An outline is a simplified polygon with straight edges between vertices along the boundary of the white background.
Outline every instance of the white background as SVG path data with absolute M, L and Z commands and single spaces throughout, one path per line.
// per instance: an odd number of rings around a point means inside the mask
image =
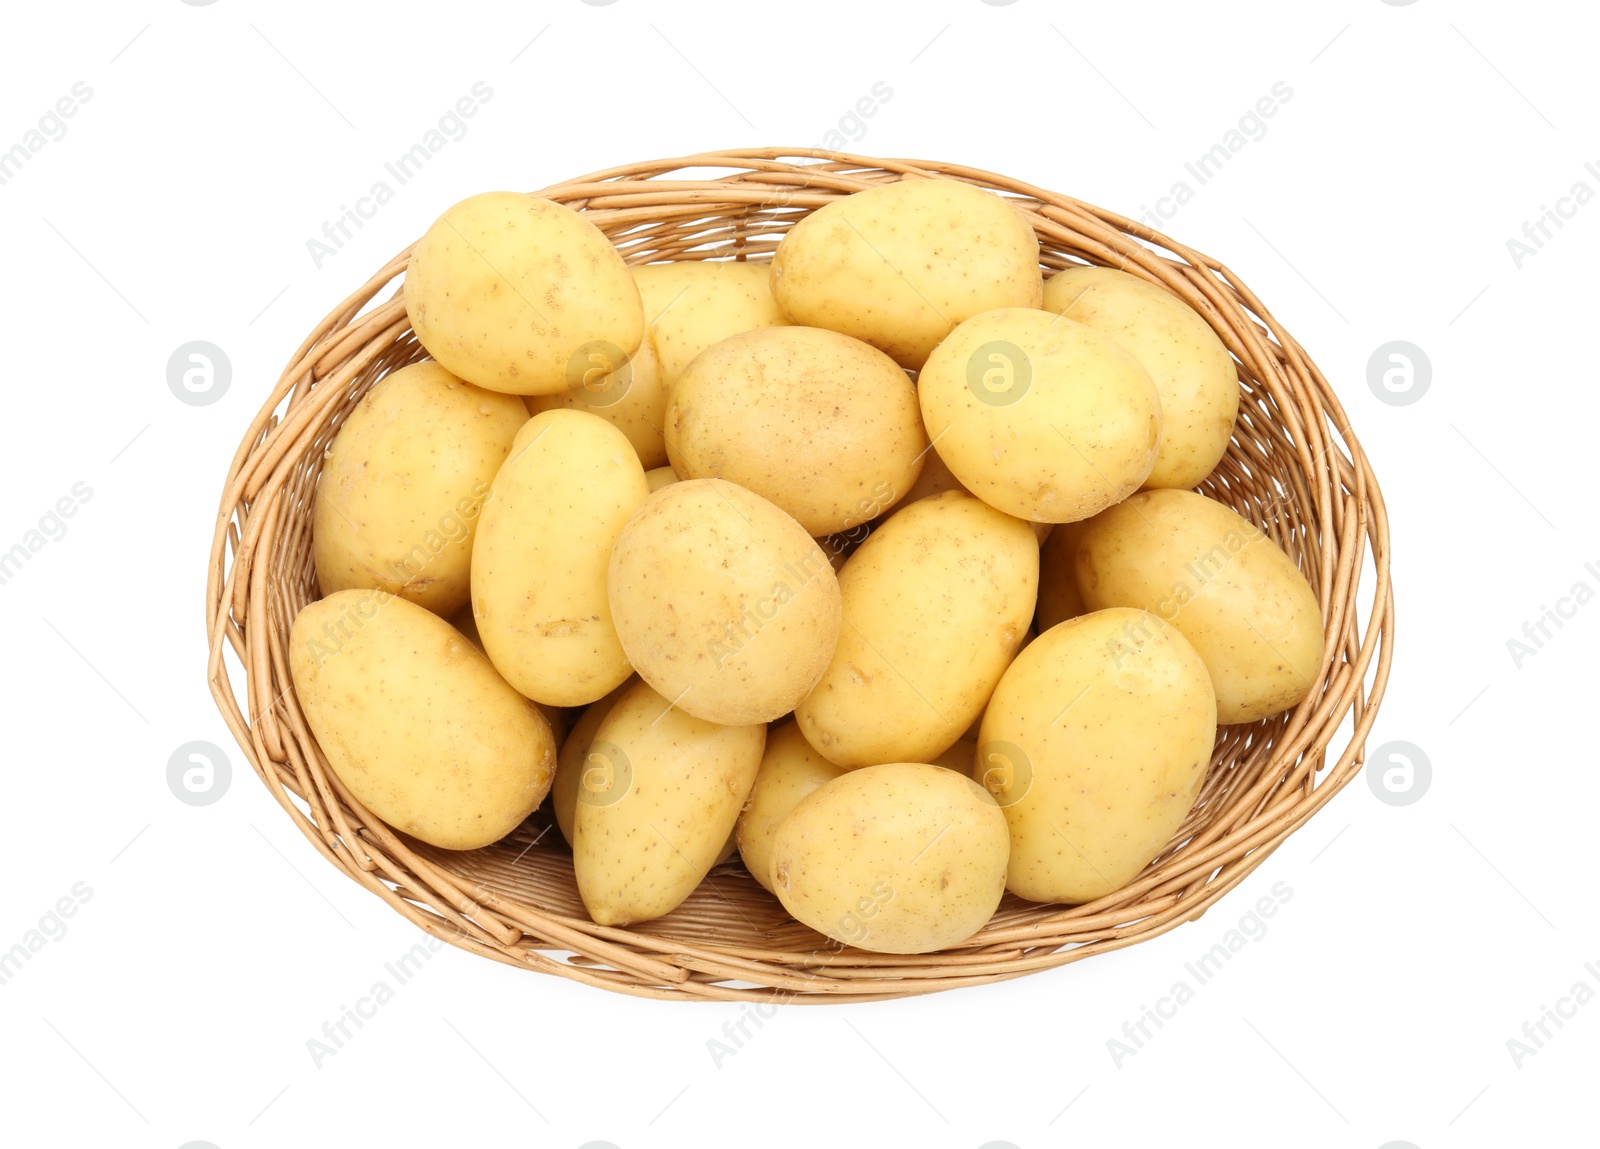
M 0 191 L 0 309 L 7 346 L 0 551 L 19 541 L 78 482 L 93 496 L 0 592 L 8 755 L 0 951 L 21 940 L 76 882 L 93 893 L 0 991 L 0 1086 L 7 1143 L 243 1146 L 396 1143 L 687 1145 L 1086 1143 L 1435 1147 L 1582 1143 L 1600 1040 L 1600 1004 L 1588 1003 L 1519 1067 L 1506 1043 L 1600 964 L 1594 888 L 1596 605 L 1585 605 L 1519 668 L 1506 643 L 1581 580 L 1600 590 L 1593 484 L 1595 263 L 1600 204 L 1586 205 L 1518 268 L 1506 243 L 1581 179 L 1600 192 L 1592 16 L 1581 4 L 1361 0 L 1140 5 L 820 2 L 786 7 L 652 2 L 384 3 L 133 1 L 6 8 L 0 150 L 17 142 L 79 80 L 93 95 Z M 203 577 L 221 481 L 241 434 L 291 351 L 330 308 L 458 198 L 489 188 L 531 189 L 618 163 L 730 146 L 817 144 L 877 81 L 893 89 L 851 151 L 966 161 L 1139 216 L 1280 80 L 1293 98 L 1164 228 L 1227 263 L 1263 297 L 1332 378 L 1385 486 L 1394 537 L 1399 659 L 1371 744 L 1414 742 L 1432 762 L 1432 786 L 1411 806 L 1386 805 L 1359 779 L 1201 921 L 1129 950 L 1017 981 L 897 1003 L 784 1010 L 717 1067 L 706 1044 L 739 1007 L 642 1002 L 443 950 L 336 1055 L 316 1067 L 306 1045 L 421 935 L 319 859 L 256 781 L 204 689 Z M 455 141 L 319 270 L 305 244 L 479 80 L 494 94 Z M 1259 937 L 1120 1067 L 1106 1046 L 1279 881 L 1293 894 Z M 215 805 L 191 808 L 167 789 L 168 756 L 191 739 L 228 748 L 234 781 Z M 234 379 L 219 403 L 188 407 L 167 390 L 167 357 L 195 338 L 225 349 Z M 1396 338 L 1424 349 L 1432 387 L 1413 405 L 1381 403 L 1367 387 L 1368 357 Z

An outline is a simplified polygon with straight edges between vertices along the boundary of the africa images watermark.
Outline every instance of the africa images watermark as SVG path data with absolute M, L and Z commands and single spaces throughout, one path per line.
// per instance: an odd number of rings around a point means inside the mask
M 78 481 L 40 516 L 35 526 L 23 532 L 19 541 L 0 551 L 0 586 L 8 585 L 34 557 L 49 544 L 65 538 L 68 533 L 66 520 L 75 516 L 81 506 L 93 497 L 94 491 L 86 482 Z
M 1515 268 L 1520 271 L 1529 259 L 1543 251 L 1548 243 L 1595 198 L 1596 192 L 1589 180 L 1581 177 L 1571 185 L 1566 194 L 1556 198 L 1555 204 L 1540 204 L 1540 214 L 1524 222 L 1520 235 L 1506 239 L 1506 247 Z M 1584 171 L 1588 177 L 1600 184 L 1600 166 L 1593 160 L 1584 165 Z
M 1515 1067 L 1520 1071 L 1528 1060 L 1544 1050 L 1566 1025 L 1577 1016 L 1579 1010 L 1594 1000 L 1597 995 L 1595 986 L 1600 984 L 1600 965 L 1592 961 L 1584 964 L 1584 977 L 1575 981 L 1566 994 L 1557 998 L 1553 1007 L 1542 1003 L 1535 1018 L 1525 1021 L 1519 1033 L 1506 1041 L 1506 1047 Z
M 1185 178 L 1175 180 L 1166 195 L 1157 198 L 1154 204 L 1141 205 L 1140 222 L 1157 229 L 1176 216 L 1180 210 L 1194 198 L 1197 189 L 1212 181 L 1240 153 L 1250 145 L 1265 138 L 1269 130 L 1267 122 L 1294 98 L 1294 91 L 1284 80 L 1273 82 L 1269 90 L 1241 115 L 1234 126 L 1225 131 L 1218 141 L 1192 161 L 1184 164 Z
M 394 1000 L 398 989 L 409 983 L 444 948 L 446 941 L 431 933 L 424 941 L 417 943 L 393 961 L 384 963 L 384 976 L 377 979 L 364 995 L 356 999 L 353 1006 L 340 1005 L 335 1017 L 324 1022 L 318 1035 L 307 1039 L 306 1047 L 315 1068 L 321 1069 L 328 1060 L 344 1049 L 367 1022 L 373 1020 L 381 1009 Z
M 67 136 L 69 129 L 66 121 L 77 115 L 82 105 L 92 101 L 95 91 L 85 82 L 80 80 L 74 83 L 66 94 L 55 101 L 38 119 L 35 126 L 26 130 L 17 142 L 0 152 L 0 187 L 13 181 L 27 164 L 50 144 L 62 140 Z
M 1571 621 L 1576 618 L 1579 611 L 1596 597 L 1594 586 L 1585 578 L 1579 578 L 1570 587 L 1567 594 L 1558 597 L 1553 606 L 1541 603 L 1540 612 L 1534 619 L 1525 621 L 1520 635 L 1506 639 L 1506 646 L 1516 669 L 1521 670 L 1527 661 L 1545 649 L 1546 645 Z M 1589 562 L 1584 565 L 1584 574 L 1600 584 L 1600 564 Z
M 77 915 L 81 906 L 92 899 L 94 891 L 86 882 L 78 881 L 40 917 L 35 925 L 24 932 L 20 940 L 0 954 L 0 987 L 10 984 L 32 958 L 50 943 L 64 938 L 68 931 L 67 920 Z
M 833 568 L 821 548 L 817 547 L 799 561 L 786 563 L 781 574 L 786 576 L 776 581 L 768 592 L 747 605 L 742 616 L 736 621 L 726 622 L 722 636 L 709 639 L 706 650 L 719 671 L 728 659 L 739 654 L 745 647 L 805 587 Z
M 341 204 L 338 215 L 324 222 L 321 234 L 307 239 L 306 247 L 316 269 L 320 270 L 328 259 L 338 254 L 357 232 L 394 198 L 397 189 L 408 183 L 448 146 L 465 138 L 468 133 L 467 120 L 477 115 L 481 107 L 492 100 L 495 91 L 485 81 L 479 80 L 461 97 L 410 147 L 383 165 L 383 175 L 374 181 L 366 194 L 356 198 L 354 204 Z

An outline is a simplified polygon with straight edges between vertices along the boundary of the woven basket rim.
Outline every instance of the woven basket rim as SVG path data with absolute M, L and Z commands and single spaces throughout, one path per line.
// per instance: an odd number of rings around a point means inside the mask
M 719 867 L 683 907 L 664 918 L 623 929 L 594 925 L 576 902 L 569 857 L 537 817 L 497 846 L 455 855 L 404 838 L 370 815 L 330 771 L 301 714 L 288 675 L 287 636 L 295 611 L 316 593 L 309 555 L 309 513 L 322 452 L 348 410 L 383 374 L 425 356 L 410 332 L 398 287 L 414 243 L 391 259 L 317 325 L 297 349 L 242 439 L 223 485 L 207 575 L 208 685 L 224 719 L 266 789 L 324 858 L 428 933 L 469 952 L 614 991 L 660 999 L 820 1002 L 881 1000 L 1013 978 L 1138 943 L 1193 920 L 1235 887 L 1357 775 L 1393 660 L 1393 612 L 1386 508 L 1375 477 L 1332 387 L 1301 347 L 1227 266 L 1125 216 L 1008 177 L 943 161 L 877 158 L 810 148 L 747 148 L 621 165 L 545 188 L 536 193 L 586 213 L 633 263 L 688 259 L 765 260 L 794 220 L 849 192 L 903 179 L 955 178 L 1007 196 L 1038 233 L 1045 274 L 1080 262 L 1118 267 L 1177 293 L 1209 321 L 1240 366 L 1240 419 L 1227 457 L 1201 489 L 1254 521 L 1302 565 L 1323 611 L 1326 654 L 1318 683 L 1298 708 L 1248 726 L 1222 727 L 1199 801 L 1166 850 L 1130 885 L 1084 906 L 1037 906 L 1008 895 L 986 929 L 956 948 L 925 956 L 880 954 L 844 947 L 795 923 L 737 866 Z M 226 663 L 230 650 L 244 672 L 245 717 Z M 1329 763 L 1330 751 L 1347 720 L 1352 729 Z M 1360 599 L 1363 574 L 1371 571 L 1369 598 Z

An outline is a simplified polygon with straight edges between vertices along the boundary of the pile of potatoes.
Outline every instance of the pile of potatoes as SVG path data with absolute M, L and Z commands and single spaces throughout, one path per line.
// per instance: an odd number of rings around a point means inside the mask
M 956 180 L 909 178 L 838 199 L 795 224 L 767 263 L 684 260 L 631 267 L 583 214 L 528 194 L 484 193 L 450 208 L 415 248 L 403 287 L 407 312 L 426 359 L 387 374 L 347 413 L 325 452 L 313 513 L 313 557 L 321 594 L 294 621 L 289 664 L 299 705 L 334 774 L 356 799 L 395 830 L 442 849 L 469 850 L 501 840 L 546 801 L 572 851 L 578 892 L 595 923 L 615 927 L 667 915 L 733 854 L 793 917 L 841 943 L 879 952 L 922 953 L 963 943 L 988 922 L 1006 890 L 1032 902 L 1084 904 L 1123 888 L 1169 845 L 1199 795 L 1221 723 L 1249 723 L 1300 703 L 1324 669 L 1322 618 L 1313 590 L 1285 551 L 1234 511 L 1196 492 L 1230 444 L 1240 391 L 1234 361 L 1207 321 L 1174 295 L 1126 271 L 1076 265 L 1043 277 L 1035 231 L 1006 199 Z

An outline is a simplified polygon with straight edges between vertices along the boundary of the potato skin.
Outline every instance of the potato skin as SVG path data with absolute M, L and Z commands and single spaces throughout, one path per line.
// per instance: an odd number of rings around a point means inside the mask
M 502 679 L 485 657 L 448 623 L 423 608 L 380 590 L 347 590 L 307 605 L 297 616 L 290 634 L 290 667 L 296 698 L 333 772 L 364 806 L 393 828 L 442 849 L 465 850 L 486 846 L 506 836 L 540 804 L 550 786 L 555 766 L 555 745 L 550 726 L 538 709 Z
M 556 769 L 550 792 L 551 805 L 560 833 L 571 847 L 576 841 L 575 822 L 579 788 L 585 761 L 600 725 L 616 701 L 639 680 L 631 676 L 624 683 L 584 709 L 559 747 Z
M 1140 493 L 1086 523 L 1076 554 L 1077 584 L 1089 609 L 1117 606 L 1140 607 L 1168 621 L 1188 639 L 1205 662 L 1216 691 L 1219 719 L 1224 724 L 1253 722 L 1299 704 L 1319 677 L 1324 655 L 1323 618 L 1314 592 L 1291 558 L 1254 525 L 1226 506 L 1193 491 L 1159 490 Z
M 1203 661 L 1178 631 L 1147 612 L 1120 608 L 1094 612 L 1059 624 L 1038 637 L 1011 665 L 991 698 L 980 729 L 974 775 L 999 802 L 1011 830 L 1007 889 L 1035 902 L 1080 904 L 1104 896 L 1131 882 L 1169 842 L 1199 793 L 1216 739 L 1216 702 Z
M 807 740 L 834 764 L 856 769 L 890 761 L 929 761 L 948 750 L 978 716 L 1019 647 L 1034 612 L 1039 568 L 1038 548 L 1029 525 L 996 510 L 965 492 L 951 491 L 920 500 L 889 519 L 849 558 L 839 576 L 844 623 L 832 660 L 818 684 L 794 711 Z
M 906 368 L 921 369 L 934 347 L 961 321 L 998 307 L 1040 307 L 1043 292 L 1037 236 L 1019 211 L 999 196 L 959 181 L 944 179 L 908 179 L 854 193 L 828 204 L 795 224 L 779 243 L 772 264 L 772 294 L 793 322 L 833 330 L 873 344 Z
M 650 495 L 624 525 L 612 551 L 607 583 L 611 616 L 628 659 L 643 679 L 687 713 L 731 726 L 764 723 L 787 714 L 823 675 L 838 639 L 842 616 L 837 579 L 824 553 L 793 518 L 756 494 L 720 479 L 693 479 L 671 484 Z
M 794 721 L 771 726 L 758 773 L 736 827 L 738 850 L 748 871 L 765 888 L 772 892 L 770 869 L 773 838 L 779 825 L 801 800 L 825 783 L 843 774 L 844 769 L 829 762 L 810 745 Z
M 582 705 L 603 697 L 632 672 L 614 628 L 606 592 L 607 567 L 612 547 L 627 518 L 649 493 L 644 471 L 622 432 L 597 416 L 563 408 L 534 416 L 518 433 L 481 516 L 473 550 L 472 593 L 474 615 L 489 658 L 513 686 L 534 701 L 557 706 Z
M 379 381 L 347 417 L 326 452 L 312 513 L 312 547 L 319 585 L 324 594 L 351 589 L 382 589 L 447 617 L 469 601 L 471 547 L 479 515 L 493 479 L 526 415 L 519 400 L 470 385 L 429 360 L 400 368 Z
M 637 266 L 631 269 L 643 300 L 647 325 L 659 360 L 662 386 L 671 387 L 696 355 L 724 339 L 744 331 L 786 325 L 789 321 L 773 298 L 769 287 L 770 265 L 750 262 L 690 260 Z
M 628 439 L 646 470 L 666 464 L 667 454 L 662 429 L 666 400 L 665 386 L 650 336 L 646 335 L 635 352 L 620 364 L 612 364 L 608 355 L 598 349 L 590 351 L 591 362 L 566 389 L 553 395 L 529 395 L 522 398 L 530 415 L 563 407 L 586 411 L 614 424 Z
M 1211 473 L 1227 449 L 1238 413 L 1239 391 L 1236 365 L 1212 327 L 1182 299 L 1135 275 L 1108 267 L 1077 267 L 1060 271 L 1045 284 L 1043 309 L 1062 314 L 1111 337 L 1147 369 L 1159 395 L 1162 415 L 1162 442 L 1144 488 L 1194 488 Z
M 404 302 L 415 336 L 434 358 L 458 376 L 486 389 L 521 395 L 557 394 L 569 389 L 590 365 L 589 352 L 599 348 L 617 362 L 637 351 L 644 333 L 644 315 L 638 289 L 625 263 L 606 236 L 578 212 L 536 196 L 512 192 L 490 192 L 470 197 L 451 207 L 428 230 L 413 251 L 404 282 Z
M 975 495 L 1008 514 L 1037 522 L 1062 523 L 1087 518 L 1133 493 L 1144 482 L 1158 453 L 1161 425 L 1160 399 L 1146 369 L 1110 338 L 1072 320 L 1037 309 L 1012 308 L 984 313 L 962 323 L 931 355 L 917 382 L 926 431 L 956 479 Z
M 592 919 L 600 925 L 622 925 L 660 917 L 682 904 L 720 857 L 757 774 L 766 738 L 766 726 L 724 726 L 690 716 L 640 681 L 621 694 L 598 727 L 579 782 L 575 822 L 574 866 L 579 892 Z
M 813 538 L 835 533 L 875 518 L 909 491 L 920 473 L 928 447 L 914 386 L 890 357 L 861 341 L 816 327 L 765 327 L 731 336 L 696 356 L 674 383 L 666 406 L 664 432 L 674 472 L 685 478 L 724 478 L 754 491 L 793 516 Z
M 1008 850 L 1006 820 L 990 795 L 957 771 L 922 763 L 889 763 L 852 771 L 823 785 L 801 801 L 778 826 L 773 843 L 769 875 L 774 892 L 793 917 L 837 941 L 873 952 L 924 954 L 962 943 L 987 923 L 1003 895 Z

